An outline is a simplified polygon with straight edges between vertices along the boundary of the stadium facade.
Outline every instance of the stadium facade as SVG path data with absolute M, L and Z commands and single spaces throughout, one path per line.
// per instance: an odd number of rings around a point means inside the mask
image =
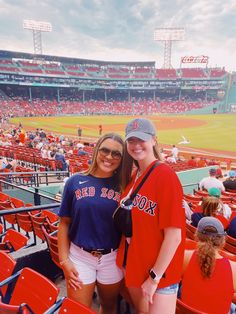
M 199 113 L 236 112 L 236 74 L 226 72 L 224 68 L 190 68 L 168 69 L 157 69 L 154 62 L 111 62 L 44 55 L 37 55 L 26 53 L 0 50 L 0 96 L 2 100 L 22 99 L 31 103 L 36 99 L 50 100 L 55 102 L 60 110 L 56 113 L 63 113 L 63 102 L 78 102 L 82 105 L 92 101 L 103 102 L 107 104 L 103 112 L 99 112 L 98 104 L 93 113 L 114 113 L 110 106 L 122 101 L 129 110 L 115 112 L 121 114 L 137 113 L 139 104 L 141 103 L 139 113 L 149 114 L 164 113 Z M 82 114 L 91 113 L 85 109 Z M 146 101 L 148 106 L 142 105 Z

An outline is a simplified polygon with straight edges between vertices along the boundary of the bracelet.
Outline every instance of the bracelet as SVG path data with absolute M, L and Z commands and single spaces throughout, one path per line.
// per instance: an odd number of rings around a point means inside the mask
M 60 265 L 62 266 L 68 262 L 69 260 L 69 258 L 66 258 L 66 259 L 59 262 Z

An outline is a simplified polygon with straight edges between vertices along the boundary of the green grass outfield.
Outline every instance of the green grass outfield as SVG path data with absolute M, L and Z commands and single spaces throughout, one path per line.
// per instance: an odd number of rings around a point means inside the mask
M 159 116 L 148 116 L 156 125 L 158 132 L 158 142 L 164 144 L 178 144 L 182 139 L 182 135 L 190 141 L 190 144 L 186 145 L 186 147 L 191 147 L 200 149 L 226 151 L 236 153 L 236 115 L 230 114 L 214 114 L 209 115 Z M 32 129 L 41 128 L 54 133 L 60 133 L 77 136 L 77 127 L 80 125 L 83 131 L 82 136 L 91 137 L 98 137 L 98 125 L 102 124 L 104 133 L 113 131 L 123 135 L 126 123 L 134 117 L 128 116 L 62 116 L 58 117 L 43 117 L 15 118 L 11 119 L 11 123 L 18 125 L 20 121 L 26 130 L 30 128 Z

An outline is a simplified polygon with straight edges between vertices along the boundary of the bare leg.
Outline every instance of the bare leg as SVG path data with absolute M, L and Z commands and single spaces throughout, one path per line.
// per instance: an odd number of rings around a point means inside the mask
M 92 303 L 92 299 L 95 287 L 95 283 L 91 283 L 93 284 L 84 284 L 82 287 L 82 289 L 77 289 L 75 290 L 70 287 L 67 284 L 67 293 L 68 297 L 85 305 L 88 307 L 91 307 Z
M 149 306 L 148 302 L 143 296 L 141 288 L 133 287 L 129 287 L 128 289 L 135 308 L 138 314 L 145 314 L 149 313 Z M 164 311 L 162 314 L 164 313 L 167 314 Z
M 119 282 L 114 284 L 105 284 L 97 283 L 97 287 L 100 303 L 100 307 L 99 314 L 116 314 L 117 300 L 118 295 L 120 291 L 122 285 L 122 281 Z
M 150 309 L 149 314 L 164 314 L 162 313 L 169 314 L 175 314 L 176 306 L 177 294 L 168 294 L 170 295 L 165 294 L 161 294 L 155 293 L 154 297 L 153 298 L 153 304 L 150 304 Z

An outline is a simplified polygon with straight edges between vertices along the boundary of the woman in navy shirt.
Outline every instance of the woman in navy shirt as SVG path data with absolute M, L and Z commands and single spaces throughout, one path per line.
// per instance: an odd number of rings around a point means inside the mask
M 91 308 L 93 293 L 96 285 L 98 291 L 102 314 L 116 314 L 116 303 L 123 277 L 122 271 L 116 265 L 116 253 L 120 240 L 120 236 L 114 226 L 112 215 L 118 205 L 120 197 L 120 180 L 121 164 L 123 152 L 123 141 L 121 137 L 114 133 L 110 133 L 103 136 L 99 139 L 95 148 L 91 165 L 88 171 L 84 173 L 79 173 L 74 175 L 68 179 L 65 185 L 62 201 L 59 212 L 61 218 L 59 226 L 58 237 L 59 254 L 60 262 L 64 272 L 67 284 L 67 293 L 69 297 Z

